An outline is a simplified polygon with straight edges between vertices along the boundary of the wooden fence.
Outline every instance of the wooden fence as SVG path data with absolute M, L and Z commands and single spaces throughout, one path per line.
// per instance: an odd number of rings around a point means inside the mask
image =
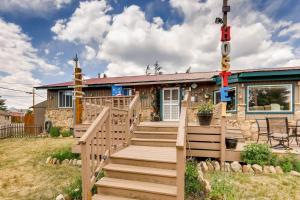
M 14 138 L 31 137 L 35 137 L 39 135 L 42 131 L 42 127 L 38 126 L 26 126 L 22 123 L 13 123 L 15 124 L 0 125 L 0 139 L 9 138 Z

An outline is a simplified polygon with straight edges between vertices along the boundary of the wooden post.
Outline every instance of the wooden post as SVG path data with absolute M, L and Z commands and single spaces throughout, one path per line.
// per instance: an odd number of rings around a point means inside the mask
M 82 70 L 79 66 L 78 68 L 78 58 L 76 54 L 76 57 L 73 59 L 75 63 L 74 72 L 74 87 L 75 107 L 74 112 L 75 118 L 74 116 L 75 123 L 73 124 L 81 124 L 82 122 L 82 109 L 83 111 L 82 98 L 83 93 L 82 91 L 83 83 Z

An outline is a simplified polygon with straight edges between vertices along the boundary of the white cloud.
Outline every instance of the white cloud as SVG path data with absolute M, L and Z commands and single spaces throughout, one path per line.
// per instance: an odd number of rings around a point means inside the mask
M 56 21 L 55 25 L 50 29 L 56 34 L 55 39 L 64 40 L 72 42 L 78 42 L 85 43 L 98 42 L 102 41 L 104 34 L 108 31 L 110 24 L 111 17 L 105 14 L 112 8 L 108 4 L 104 1 L 94 1 L 80 2 L 79 6 L 72 15 L 69 20 L 65 19 L 61 19 Z
M 73 1 L 71 0 L 1 0 L 1 4 L 0 9 L 1 12 L 10 12 L 15 13 L 13 12 L 17 11 L 21 13 L 25 13 L 30 12 L 31 14 L 44 15 L 50 12 L 51 11 L 59 9 L 66 5 L 71 3 Z
M 37 71 L 44 73 L 50 74 L 55 72 L 61 75 L 61 73 L 57 67 L 48 63 L 37 55 L 37 50 L 32 47 L 30 39 L 27 35 L 23 33 L 20 27 L 12 23 L 8 23 L 0 18 L 0 85 L 3 87 L 13 88 L 22 90 L 27 91 L 31 91 L 33 85 L 38 85 L 42 82 L 38 78 L 34 78 L 32 72 Z M 10 106 L 16 105 L 21 106 L 19 105 L 27 106 L 31 105 L 32 99 L 30 98 L 24 98 L 22 99 L 18 98 L 8 97 L 7 104 Z M 7 95 L 13 95 L 24 96 L 24 93 L 20 92 L 16 92 L 0 89 L 0 96 L 4 94 Z
M 91 60 L 96 58 L 96 51 L 91 47 L 87 45 L 85 47 L 85 52 L 84 52 L 86 60 Z
M 300 39 L 300 23 L 294 23 L 296 24 L 291 24 L 287 27 L 280 31 L 279 36 L 290 36 L 291 39 Z
M 108 63 L 106 73 L 110 76 L 114 75 L 141 74 L 145 73 L 145 66 L 158 61 L 165 72 L 169 73 L 174 72 L 183 72 L 191 65 L 192 71 L 217 70 L 220 68 L 220 25 L 214 24 L 214 18 L 221 15 L 221 1 L 177 0 L 170 0 L 170 5 L 181 13 L 184 20 L 181 24 L 176 24 L 167 28 L 163 28 L 165 23 L 160 17 L 154 17 L 152 22 L 146 20 L 145 14 L 137 5 L 132 5 L 127 8 L 121 13 L 113 16 L 111 25 L 107 25 L 105 30 L 108 34 L 84 34 L 85 32 L 92 33 L 100 28 L 89 27 L 88 32 L 81 29 L 74 31 L 67 27 L 75 21 L 73 17 L 78 15 L 80 8 L 83 9 L 82 4 L 69 20 L 63 20 L 58 22 L 53 28 L 57 34 L 57 38 L 74 42 L 79 42 L 85 45 L 85 57 L 91 59 L 94 55 L 94 51 L 97 51 L 97 58 Z M 273 67 L 299 64 L 300 57 L 295 52 L 295 48 L 290 44 L 286 42 L 280 42 L 274 41 L 273 36 L 284 27 L 295 25 L 291 22 L 283 21 L 275 22 L 266 15 L 258 11 L 253 10 L 251 2 L 246 0 L 231 1 L 232 11 L 229 15 L 229 23 L 232 28 L 232 39 L 231 43 L 232 49 L 231 57 L 233 69 L 240 69 L 252 67 Z M 102 12 L 101 18 L 110 17 L 107 13 Z M 75 33 L 72 37 L 66 37 L 66 32 Z M 96 19 L 89 17 L 90 23 L 93 24 Z M 95 48 L 95 43 L 91 44 L 92 40 L 97 42 L 99 47 Z M 93 2 L 86 2 L 85 6 L 87 7 Z M 294 34 L 294 28 L 287 32 Z M 85 27 L 83 22 L 80 27 Z

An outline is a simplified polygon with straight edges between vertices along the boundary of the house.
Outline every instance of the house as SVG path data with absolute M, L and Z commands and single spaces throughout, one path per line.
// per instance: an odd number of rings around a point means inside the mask
M 0 110 L 0 125 L 4 125 L 12 123 L 11 122 L 11 116 L 9 112 L 4 111 Z
M 220 95 L 219 91 L 220 83 L 220 79 L 217 71 L 211 72 L 181 73 L 172 74 L 150 75 L 116 77 L 94 78 L 85 81 L 83 91 L 86 97 L 90 97 L 111 96 L 114 88 L 121 88 L 121 92 L 123 96 L 133 95 L 135 91 L 139 91 L 141 100 L 142 110 L 142 121 L 151 121 L 155 120 L 164 121 L 178 121 L 180 112 L 180 100 L 183 98 L 185 91 L 190 90 L 191 94 L 192 107 L 189 113 L 189 120 L 196 123 L 197 105 L 202 102 L 212 101 L 216 105 L 220 100 Z M 232 99 L 227 105 L 227 112 L 230 114 L 229 119 L 233 126 L 241 126 L 245 137 L 252 137 L 251 128 L 256 118 L 263 118 L 266 116 L 286 116 L 291 120 L 300 119 L 300 67 L 284 67 L 282 68 L 250 69 L 233 71 L 229 79 L 230 88 L 229 95 Z M 36 89 L 47 89 L 47 99 L 46 120 L 51 120 L 54 126 L 69 127 L 73 127 L 72 88 L 73 82 L 64 82 L 37 87 Z

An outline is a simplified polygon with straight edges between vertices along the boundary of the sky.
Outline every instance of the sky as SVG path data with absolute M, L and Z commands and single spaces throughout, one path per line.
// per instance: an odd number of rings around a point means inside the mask
M 52 83 L 63 82 L 72 80 L 73 66 L 72 58 L 78 53 L 79 62 L 86 79 L 104 73 L 110 76 L 137 75 L 145 74 L 145 69 L 147 65 L 153 66 L 156 61 L 162 66 L 163 73 L 185 72 L 191 66 L 191 72 L 219 70 L 221 57 L 220 50 L 220 26 L 214 23 L 215 18 L 222 16 L 221 10 L 222 0 L 105 0 L 97 1 L 61 0 L 0 0 L 0 96 L 6 99 L 7 107 L 26 108 L 32 105 L 32 87 Z M 228 0 L 232 10 L 229 14 L 229 24 L 232 30 L 231 51 L 231 69 L 259 68 L 293 66 L 300 66 L 300 7 L 299 0 Z M 36 103 L 46 99 L 46 91 L 37 90 Z

